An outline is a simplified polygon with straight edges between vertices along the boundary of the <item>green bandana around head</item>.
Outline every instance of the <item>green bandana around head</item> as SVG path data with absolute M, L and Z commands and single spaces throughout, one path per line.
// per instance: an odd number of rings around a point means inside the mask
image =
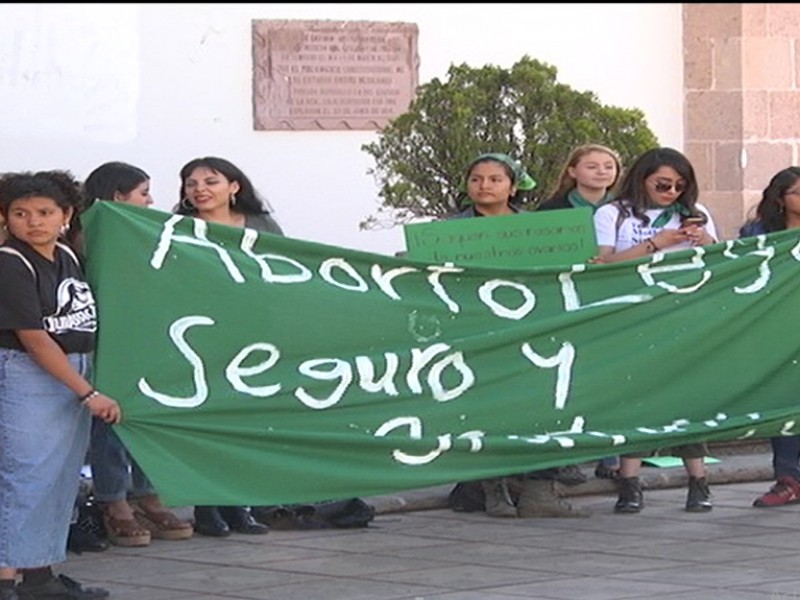
M 485 160 L 492 160 L 504 164 L 510 168 L 514 175 L 514 183 L 519 191 L 529 191 L 536 188 L 537 183 L 526 171 L 523 166 L 508 155 L 503 153 L 485 153 L 477 157 L 471 162 L 467 172 L 471 170 L 474 165 Z

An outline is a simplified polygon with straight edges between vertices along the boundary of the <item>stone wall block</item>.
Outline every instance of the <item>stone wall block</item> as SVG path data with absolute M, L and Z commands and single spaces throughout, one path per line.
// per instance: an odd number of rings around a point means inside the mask
M 793 91 L 787 91 L 785 92 L 771 92 L 769 95 L 769 138 L 774 139 L 779 139 L 800 138 L 800 93 Z
M 783 4 L 772 3 L 764 5 L 755 5 L 758 6 L 766 6 L 766 36 L 774 37 L 796 38 L 800 29 L 800 4 L 796 3 L 789 3 Z
M 764 139 L 770 135 L 770 121 L 769 92 L 756 90 L 754 91 L 744 91 L 742 94 L 743 112 L 742 133 L 742 139 L 749 140 L 754 139 Z
M 741 80 L 745 90 L 787 90 L 793 88 L 794 74 L 794 39 L 785 37 L 778 37 L 770 38 L 759 37 L 742 39 L 740 56 L 742 69 Z
M 683 3 L 683 10 L 684 38 L 699 38 L 703 37 L 720 38 L 740 36 L 742 31 L 742 4 L 724 3 Z
M 744 169 L 742 165 L 742 158 L 743 144 L 739 141 L 733 142 L 719 142 L 714 145 L 714 162 L 712 179 L 714 183 L 714 190 L 721 192 L 739 192 L 743 189 L 744 175 Z
M 713 56 L 714 50 L 712 41 L 707 38 L 692 38 L 684 40 L 684 85 L 686 90 L 707 90 L 713 88 L 715 79 Z
M 743 85 L 742 76 L 743 71 L 742 58 L 742 40 L 738 37 L 730 38 L 715 38 L 711 40 L 714 50 L 713 56 L 715 77 L 713 86 L 710 90 L 721 91 L 740 91 Z
M 766 141 L 749 142 L 744 145 L 747 156 L 747 165 L 745 173 L 743 190 L 760 191 L 764 188 L 775 173 L 793 164 L 794 144 L 790 142 L 772 142 Z
M 686 141 L 721 141 L 740 140 L 742 136 L 743 110 L 741 92 L 723 92 L 708 91 L 704 92 L 687 92 L 685 99 Z

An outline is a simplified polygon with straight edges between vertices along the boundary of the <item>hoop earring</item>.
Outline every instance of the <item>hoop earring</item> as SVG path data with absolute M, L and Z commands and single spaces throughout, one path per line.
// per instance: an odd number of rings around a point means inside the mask
M 231 206 L 235 206 L 237 201 L 236 197 L 234 193 L 232 193 L 230 197 L 230 202 Z
M 194 210 L 194 206 L 188 198 L 184 197 L 180 200 L 179 204 L 182 209 L 189 211 Z

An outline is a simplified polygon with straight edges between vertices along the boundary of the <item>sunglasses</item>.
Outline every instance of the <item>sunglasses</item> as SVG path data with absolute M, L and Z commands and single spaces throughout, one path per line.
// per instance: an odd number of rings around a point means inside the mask
M 654 183 L 654 190 L 658 193 L 666 193 L 674 189 L 677 194 L 680 194 L 686 190 L 688 186 L 684 183 L 671 183 L 660 181 Z

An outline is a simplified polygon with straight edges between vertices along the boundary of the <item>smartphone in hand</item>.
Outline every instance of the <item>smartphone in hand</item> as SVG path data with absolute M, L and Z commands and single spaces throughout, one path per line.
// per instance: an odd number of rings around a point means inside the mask
M 683 228 L 691 226 L 702 226 L 706 224 L 706 218 L 702 216 L 690 216 L 683 219 L 681 223 L 681 227 Z

